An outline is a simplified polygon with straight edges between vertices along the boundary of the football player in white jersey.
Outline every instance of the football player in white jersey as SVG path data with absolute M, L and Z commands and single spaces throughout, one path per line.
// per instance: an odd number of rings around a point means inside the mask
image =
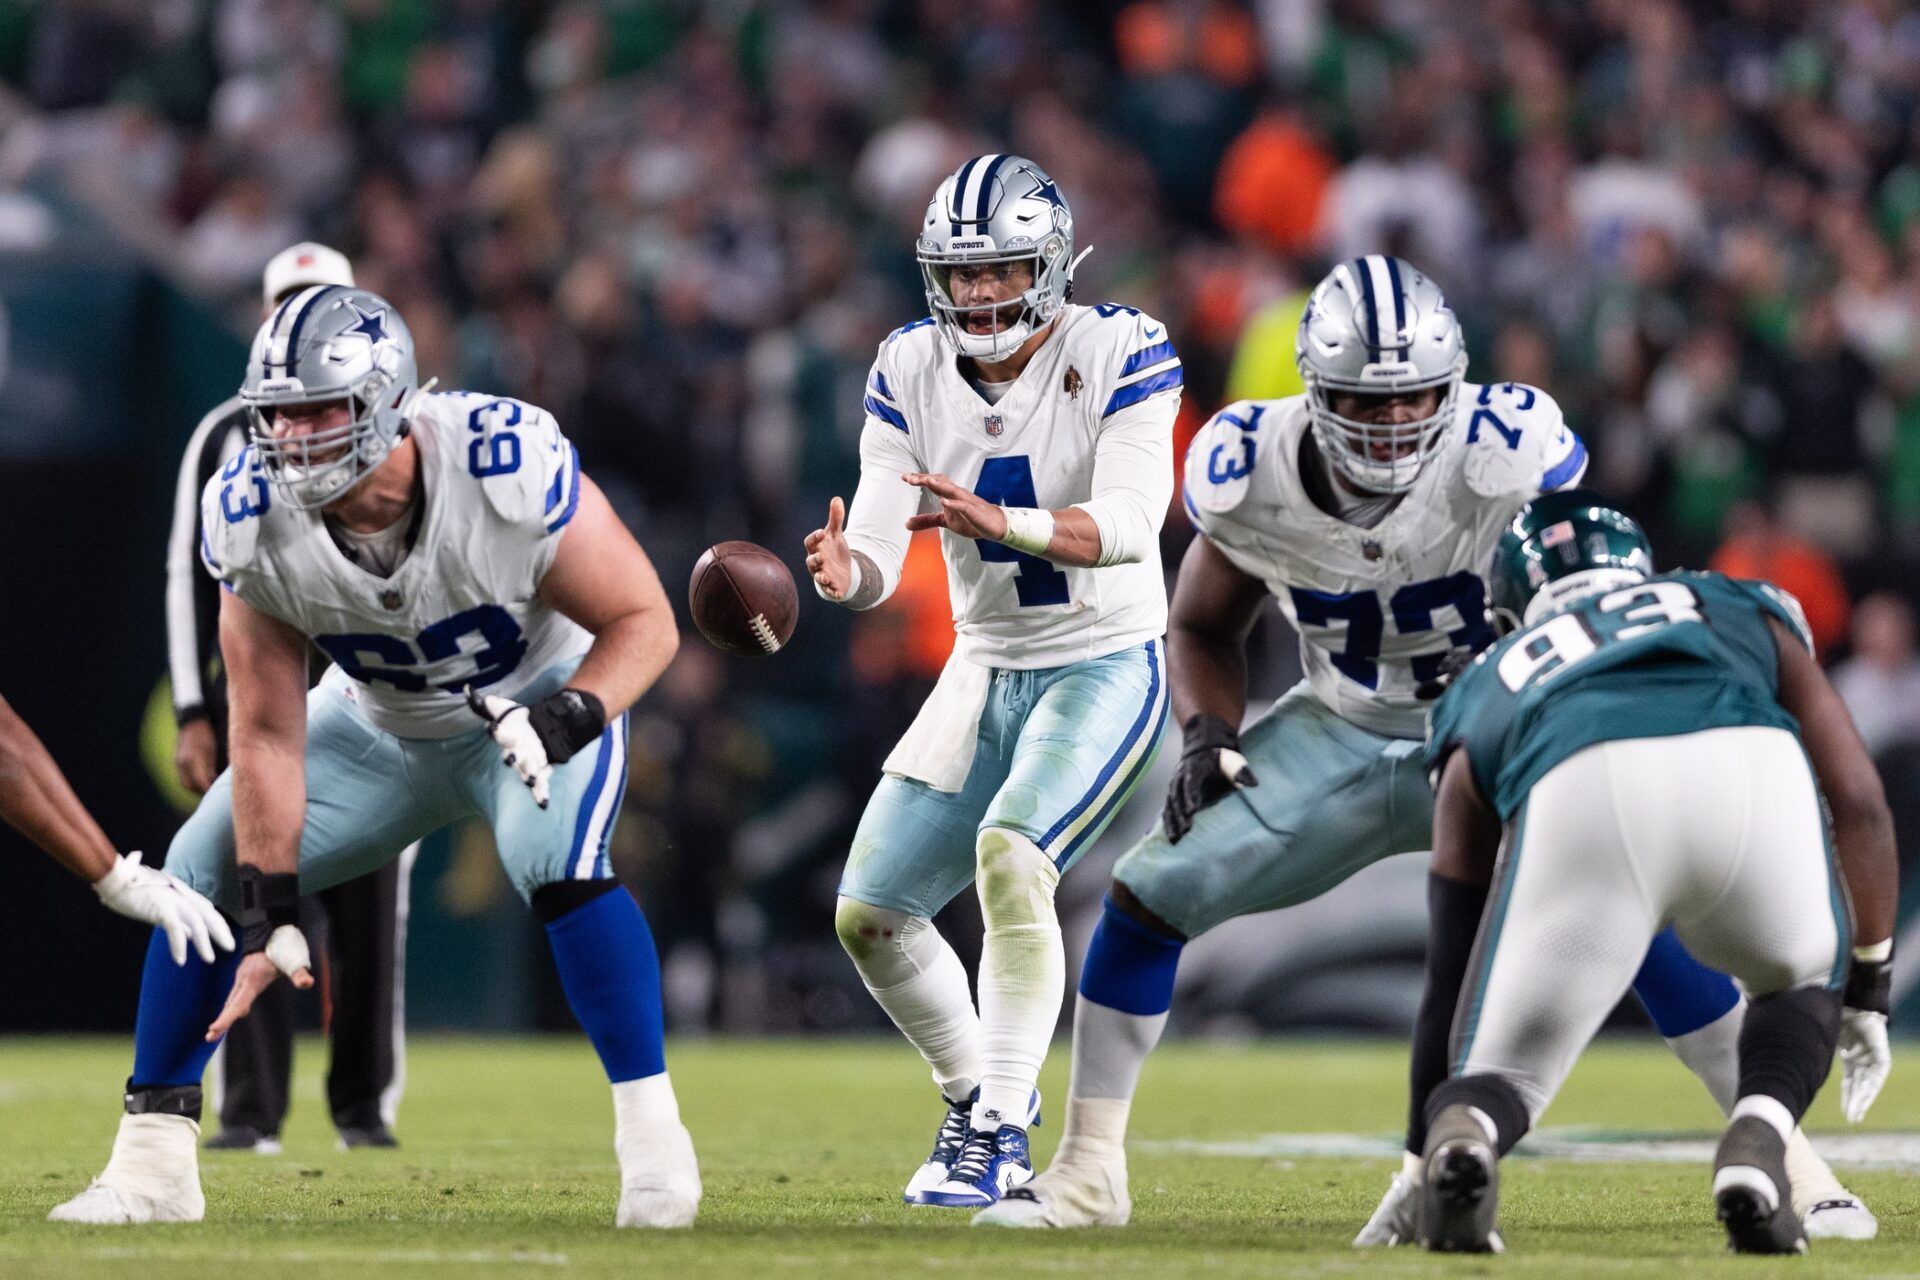
M 1059 877 L 1096 839 L 1150 764 L 1163 731 L 1168 700 L 1162 650 L 1166 606 L 1157 536 L 1172 495 L 1171 429 L 1183 383 L 1181 365 L 1161 323 L 1128 307 L 1069 305 L 1075 258 L 1072 217 L 1057 187 L 1036 164 L 1015 155 L 972 158 L 934 193 L 917 246 L 932 314 L 883 341 L 866 387 L 861 476 L 849 521 L 836 497 L 825 527 L 807 537 L 808 567 L 821 596 L 856 609 L 873 608 L 896 588 L 912 530 L 939 528 L 959 641 L 922 713 L 892 754 L 859 826 L 840 887 L 836 930 L 871 993 L 930 1065 L 947 1108 L 931 1153 L 906 1184 L 907 1203 L 982 1207 L 1031 1174 L 1026 1130 L 1038 1113 L 1037 1076 L 1060 1011 L 1065 959 L 1052 897 Z M 968 883 L 976 885 L 986 922 L 977 1014 L 963 967 L 930 918 Z
M 145 968 L 125 1110 L 106 1171 L 50 1217 L 92 1223 L 200 1220 L 205 1208 L 195 1160 L 202 1073 L 223 1032 L 281 975 L 310 986 L 307 943 L 296 925 L 296 897 L 368 872 L 432 830 L 470 816 L 488 820 L 509 877 L 545 924 L 566 994 L 613 1082 L 620 1226 L 688 1226 L 701 1194 L 696 1162 L 664 1065 L 657 956 L 640 908 L 612 876 L 604 845 L 626 780 L 626 713 L 678 647 L 672 611 L 648 559 L 620 523 L 550 415 L 516 400 L 420 388 L 410 333 L 390 304 L 367 291 L 329 284 L 294 293 L 265 322 L 254 341 L 242 397 L 254 410 L 252 441 L 205 488 L 202 559 L 224 586 L 220 638 L 231 685 L 231 764 L 174 840 L 166 868 L 240 922 L 244 958 L 169 964 L 158 933 Z M 309 640 L 335 661 L 310 695 L 305 674 Z
M 1169 634 L 1169 668 L 1185 745 L 1160 826 L 1121 859 L 1081 972 L 1066 1132 L 1050 1169 L 976 1220 L 1002 1226 L 1119 1225 L 1129 1217 L 1123 1134 L 1139 1071 L 1167 1022 L 1181 947 L 1222 920 L 1310 900 L 1387 855 L 1429 849 L 1433 801 L 1420 762 L 1426 710 L 1451 664 L 1494 641 L 1482 573 L 1503 527 L 1527 500 L 1579 482 L 1587 453 L 1546 392 L 1519 384 L 1468 385 L 1462 333 L 1438 286 L 1406 262 L 1380 254 L 1340 264 L 1313 291 L 1296 338 L 1305 395 L 1229 405 L 1198 434 L 1187 457 L 1184 503 L 1198 531 L 1178 575 Z M 1735 1102 L 1738 1033 L 1744 1006 L 1730 980 L 1699 965 L 1667 934 L 1655 943 L 1635 986 L 1664 1035 L 1726 1108 Z M 1246 706 L 1245 639 L 1266 596 L 1273 595 L 1300 635 L 1305 679 L 1240 733 Z M 1413 1112 L 1403 1171 L 1355 1244 L 1395 1244 L 1413 1240 L 1425 1115 Z M 1799 1138 L 1795 1186 L 1828 1234 L 1870 1232 L 1872 1219 Z M 1411 1073 L 1422 1098 L 1447 1072 L 1416 1049 Z M 1433 938 L 1433 947 L 1471 946 L 1470 938 Z

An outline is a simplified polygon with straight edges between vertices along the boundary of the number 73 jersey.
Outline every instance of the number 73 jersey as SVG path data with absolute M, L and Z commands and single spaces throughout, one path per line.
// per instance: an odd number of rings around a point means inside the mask
M 537 591 L 579 502 L 581 476 L 577 452 L 545 411 L 515 400 L 463 392 L 419 396 L 409 421 L 424 490 L 411 550 L 389 578 L 355 565 L 336 545 L 319 511 L 299 511 L 277 500 L 254 448 L 241 452 L 210 480 L 202 496 L 202 558 L 209 572 L 246 603 L 307 635 L 354 682 L 356 698 L 374 727 L 404 738 L 445 738 L 478 727 L 461 694 L 465 686 L 509 698 L 551 667 L 585 654 L 589 633 L 539 600 Z
M 1197 434 L 1187 457 L 1183 501 L 1196 527 L 1241 571 L 1264 582 L 1300 635 L 1302 666 L 1317 697 L 1342 718 L 1384 736 L 1422 738 L 1427 706 L 1416 691 L 1436 680 L 1455 650 L 1478 651 L 1494 642 L 1483 575 L 1501 531 L 1522 505 L 1542 493 L 1578 484 L 1587 453 L 1547 393 L 1520 384 L 1462 385 L 1455 398 L 1457 416 L 1412 489 L 1378 525 L 1367 529 L 1340 519 L 1315 505 L 1302 478 L 1303 450 L 1311 433 L 1306 398 L 1238 402 L 1221 411 Z

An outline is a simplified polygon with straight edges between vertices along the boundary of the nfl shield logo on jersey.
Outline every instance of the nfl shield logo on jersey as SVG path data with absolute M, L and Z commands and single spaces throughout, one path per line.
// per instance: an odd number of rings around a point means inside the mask
M 380 602 L 387 610 L 392 611 L 398 610 L 404 601 L 398 590 L 388 589 L 381 593 Z
M 985 431 L 991 437 L 999 438 L 1003 433 L 1004 429 L 1003 415 L 985 415 L 984 420 Z
M 1364 557 L 1370 562 L 1381 560 L 1383 553 L 1383 546 L 1379 541 L 1370 538 L 1363 540 L 1362 547 Z

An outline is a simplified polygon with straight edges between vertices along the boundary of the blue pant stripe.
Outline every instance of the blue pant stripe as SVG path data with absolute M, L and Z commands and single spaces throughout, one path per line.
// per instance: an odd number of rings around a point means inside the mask
M 614 729 L 610 726 L 601 735 L 594 773 L 579 808 L 575 829 L 566 866 L 568 878 L 579 878 L 581 860 L 586 849 L 589 833 L 598 801 L 607 779 L 614 743 Z
M 1161 681 L 1157 647 L 1157 641 L 1150 640 L 1143 645 L 1149 672 L 1149 686 L 1144 704 L 1120 746 L 1101 769 L 1092 786 L 1069 811 L 1052 826 L 1038 843 L 1043 852 L 1094 802 L 1148 727 L 1159 699 Z

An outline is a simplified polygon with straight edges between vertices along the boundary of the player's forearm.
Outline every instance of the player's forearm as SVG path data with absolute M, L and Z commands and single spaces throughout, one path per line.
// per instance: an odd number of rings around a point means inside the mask
M 1045 513 L 1052 521 L 1052 535 L 1044 550 L 1038 553 L 1047 560 L 1067 567 L 1090 568 L 1102 563 L 1102 539 L 1099 526 L 1089 512 L 1079 507 L 1071 507 Z
M 1212 716 L 1237 729 L 1244 717 L 1247 699 L 1247 667 L 1243 640 L 1230 640 L 1174 625 L 1167 634 L 1168 658 L 1175 720 L 1183 726 L 1196 715 Z
M 601 629 L 567 686 L 594 694 L 610 719 L 624 713 L 651 687 L 672 660 L 679 646 L 679 635 L 670 611 L 663 607 L 642 609 L 616 619 Z
M 297 874 L 299 846 L 306 801 L 304 773 L 304 737 L 264 733 L 235 724 L 231 734 L 234 827 L 237 860 L 240 865 L 257 867 L 266 874 Z
M 1895 928 L 1898 897 L 1898 860 L 1890 811 L 1882 799 L 1880 803 L 1833 804 L 1833 831 L 1837 857 L 1852 903 L 1855 925 L 1854 946 L 1867 946 L 1890 939 Z
M 0 701 L 0 817 L 74 873 L 91 882 L 108 873 L 118 856 L 115 850 L 74 793 L 48 753 L 31 730 Z

